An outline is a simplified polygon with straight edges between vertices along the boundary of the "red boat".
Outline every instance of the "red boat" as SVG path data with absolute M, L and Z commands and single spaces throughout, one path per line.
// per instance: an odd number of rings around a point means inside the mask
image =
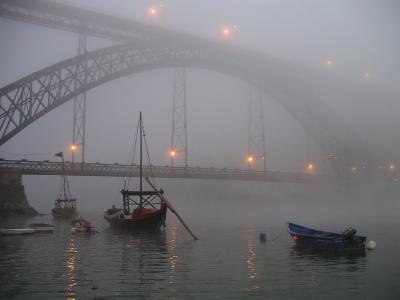
M 124 188 L 121 192 L 123 199 L 123 208 L 117 208 L 114 206 L 106 211 L 104 217 L 109 222 L 110 226 L 123 228 L 131 230 L 142 229 L 159 229 L 163 224 L 165 227 L 165 223 L 167 208 L 167 204 L 162 195 L 163 189 L 143 190 L 142 161 L 142 140 L 145 135 L 142 126 L 142 116 L 140 112 L 139 125 L 138 127 L 140 139 L 140 167 L 139 190 L 130 190 Z

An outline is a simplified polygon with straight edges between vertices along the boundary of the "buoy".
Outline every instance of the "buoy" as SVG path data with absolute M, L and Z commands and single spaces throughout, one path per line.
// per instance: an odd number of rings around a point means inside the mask
M 370 250 L 374 250 L 376 247 L 376 242 L 374 241 L 369 241 L 367 245 L 367 249 Z
M 266 242 L 266 233 L 260 233 L 260 242 Z

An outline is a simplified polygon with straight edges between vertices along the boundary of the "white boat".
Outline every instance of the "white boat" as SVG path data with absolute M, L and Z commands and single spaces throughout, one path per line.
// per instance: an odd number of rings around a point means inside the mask
M 18 235 L 33 234 L 35 233 L 35 229 L 31 228 L 19 228 L 17 229 L 0 229 L 0 234 L 3 235 Z
M 53 233 L 54 229 L 54 226 L 50 224 L 42 223 L 33 223 L 35 224 L 30 224 L 29 227 L 35 230 L 35 233 Z

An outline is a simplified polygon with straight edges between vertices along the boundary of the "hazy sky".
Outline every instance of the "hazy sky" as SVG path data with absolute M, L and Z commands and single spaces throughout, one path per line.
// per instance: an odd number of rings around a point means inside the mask
M 397 54 L 400 50 L 399 33 L 399 22 L 400 4 L 397 0 L 337 0 L 333 1 L 311 0 L 252 0 L 248 1 L 236 0 L 203 1 L 173 0 L 158 1 L 136 0 L 120 0 L 111 2 L 106 0 L 95 0 L 77 1 L 70 0 L 65 2 L 128 18 L 152 23 L 181 31 L 185 31 L 213 38 L 218 38 L 222 26 L 232 26 L 236 28 L 232 42 L 248 48 L 261 50 L 267 53 L 283 55 L 291 59 L 317 65 L 328 58 L 335 62 L 338 69 L 351 70 L 356 74 L 366 72 L 394 80 L 399 78 L 397 67 Z M 146 16 L 146 10 L 153 6 L 160 10 L 159 18 L 150 18 Z

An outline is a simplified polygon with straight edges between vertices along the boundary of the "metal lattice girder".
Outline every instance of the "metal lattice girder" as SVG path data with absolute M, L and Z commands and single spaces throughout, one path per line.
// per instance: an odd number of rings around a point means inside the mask
M 88 35 L 118 42 L 128 42 L 146 40 L 167 40 L 172 37 L 181 36 L 188 36 L 188 35 L 157 27 L 135 21 L 88 10 L 77 7 L 51 1 L 43 0 L 0 0 L 0 17 L 6 18 L 18 21 L 79 33 L 83 25 L 87 26 L 87 33 Z
M 73 129 L 73 145 L 76 146 L 76 150 L 72 151 L 72 162 L 76 161 L 75 160 L 75 155 L 79 153 L 81 154 L 82 163 L 84 162 L 85 154 L 85 137 L 86 103 L 86 88 L 85 91 L 79 95 L 76 96 L 74 100 L 74 106 Z M 87 51 L 87 41 L 86 28 L 85 26 L 79 34 L 78 47 L 78 55 L 86 55 Z M 76 73 L 84 72 L 86 75 L 83 79 L 84 88 L 86 86 L 87 82 L 87 61 L 85 61 L 84 66 L 85 70 L 78 70 L 82 66 L 77 65 Z M 75 83 L 74 89 L 76 89 L 77 81 L 73 82 Z
M 190 67 L 207 69 L 228 74 L 248 82 L 268 94 L 293 116 L 310 134 L 326 154 L 334 153 L 338 157 L 345 157 L 346 153 L 357 153 L 358 157 L 367 156 L 367 152 L 360 148 L 360 144 L 354 142 L 358 139 L 352 135 L 346 139 L 341 139 L 344 133 L 350 132 L 339 122 L 335 122 L 334 116 L 316 96 L 308 90 L 307 86 L 311 84 L 299 77 L 298 71 L 294 66 L 291 70 L 288 64 L 234 48 L 229 48 L 225 46 L 202 40 L 188 44 L 182 41 L 172 40 L 170 41 L 133 43 L 114 46 L 90 52 L 61 62 L 27 76 L 5 87 L 0 90 L 0 145 L 4 143 L 34 121 L 53 109 L 80 94 L 97 86 L 123 76 L 148 70 L 170 67 Z
M 215 52 L 216 47 L 224 53 L 217 61 L 210 56 L 200 64 L 196 62 L 195 66 L 215 70 L 236 76 L 259 88 L 284 107 L 306 130 L 326 154 L 332 154 L 344 161 L 372 161 L 372 157 L 367 151 L 362 141 L 334 116 L 329 109 L 312 90 L 320 86 L 330 87 L 335 86 L 339 88 L 347 83 L 312 70 L 246 50 L 224 45 L 187 34 L 164 29 L 133 21 L 54 2 L 43 0 L 0 0 L 0 16 L 11 19 L 79 33 L 84 23 L 87 28 L 87 34 L 119 42 L 135 42 L 138 47 L 143 41 L 160 41 L 174 45 L 190 45 L 195 49 L 189 49 L 186 53 L 188 59 L 190 55 L 198 57 L 199 52 Z M 15 91 L 9 92 L 6 88 L 14 86 L 14 83 L 0 91 L 1 102 L 0 115 L 0 122 L 5 122 L 0 131 L 0 144 L 5 143 L 12 127 L 27 126 L 26 120 L 40 117 L 39 112 L 46 113 L 44 109 L 58 105 L 69 99 L 71 93 L 61 91 L 72 79 L 66 79 L 64 73 L 72 70 L 64 70 L 37 79 L 32 76 L 42 76 L 42 71 L 37 72 L 23 79 L 28 81 L 26 85 Z M 54 86 L 52 94 L 48 100 L 35 92 L 40 88 L 42 93 L 51 85 L 50 80 L 54 85 L 61 84 L 60 89 Z M 36 93 L 38 98 L 42 99 L 42 103 L 31 106 L 20 99 L 27 99 L 32 93 Z M 104 73 L 118 77 L 125 74 L 111 72 L 100 62 Z M 17 116 L 12 116 L 15 104 L 20 106 L 17 110 L 21 112 L 20 121 Z M 175 64 L 165 61 L 158 67 L 170 66 Z M 175 61 L 186 67 L 191 66 L 189 62 Z M 112 76 L 102 76 L 104 82 L 113 79 Z M 91 81 L 92 86 L 87 87 L 88 89 L 102 83 L 95 84 Z M 150 64 L 146 64 L 147 69 L 152 68 Z M 47 68 L 52 69 L 62 63 Z M 131 72 L 140 71 L 139 67 Z M 227 65 L 227 60 L 233 62 Z M 214 53 L 213 57 L 219 56 Z
M 184 163 L 185 167 L 188 167 L 187 137 L 186 112 L 186 72 L 185 68 L 174 68 L 173 93 L 173 101 L 172 124 L 171 150 L 175 151 L 178 157 L 183 153 Z M 175 157 L 171 155 L 171 165 L 174 166 Z
M 264 117 L 264 113 L 262 93 L 259 89 L 253 88 L 249 85 L 249 128 L 248 151 L 248 155 L 255 159 L 253 162 L 249 163 L 249 169 L 253 165 L 262 165 L 263 171 L 266 171 L 266 145 L 265 138 Z

